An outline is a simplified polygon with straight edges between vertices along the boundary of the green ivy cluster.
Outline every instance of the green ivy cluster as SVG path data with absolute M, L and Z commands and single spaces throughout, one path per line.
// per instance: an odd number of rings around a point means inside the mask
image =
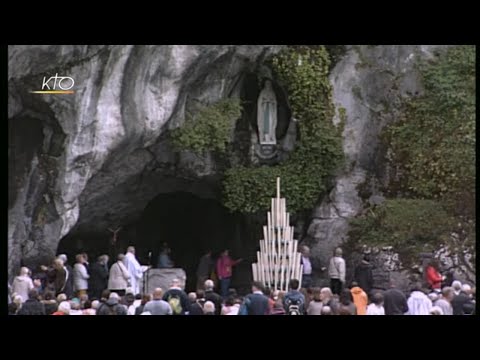
M 233 129 L 236 121 L 241 115 L 241 107 L 239 99 L 227 98 L 209 106 L 202 106 L 194 115 L 188 114 L 186 122 L 182 127 L 175 129 L 172 133 L 172 140 L 177 149 L 186 150 L 190 150 L 196 153 L 201 154 L 210 151 L 225 153 L 227 152 L 227 145 L 231 142 Z
M 408 266 L 415 262 L 415 255 L 422 251 L 432 251 L 448 239 L 448 235 L 454 223 L 453 217 L 444 210 L 436 201 L 416 199 L 390 199 L 381 205 L 370 209 L 363 216 L 350 221 L 350 239 L 359 245 L 366 244 L 370 246 L 392 246 L 399 254 L 404 266 Z
M 425 89 L 425 95 L 407 103 L 401 120 L 386 130 L 386 142 L 391 148 L 390 161 L 404 174 L 401 182 L 404 186 L 403 190 L 413 192 L 417 197 L 430 198 L 440 198 L 451 195 L 455 196 L 465 191 L 473 192 L 475 187 L 475 52 L 474 46 L 460 46 L 450 49 L 437 63 L 421 65 Z
M 342 141 L 343 124 L 336 127 L 332 122 L 334 111 L 332 100 L 332 91 L 328 76 L 330 62 L 328 53 L 323 46 L 297 46 L 288 48 L 273 57 L 271 64 L 277 79 L 287 91 L 294 118 L 298 121 L 299 139 L 294 150 L 286 161 L 276 166 L 247 167 L 243 166 L 229 169 L 226 173 L 224 184 L 225 205 L 233 211 L 252 213 L 267 209 L 270 205 L 270 198 L 275 196 L 277 176 L 282 178 L 282 196 L 287 198 L 289 211 L 293 213 L 313 207 L 321 194 L 328 190 L 327 185 L 328 179 L 343 160 Z
M 457 46 L 449 49 L 434 61 L 420 64 L 419 68 L 424 82 L 425 91 L 423 95 L 405 102 L 400 120 L 386 129 L 384 140 L 390 151 L 388 160 L 393 168 L 396 168 L 398 177 L 390 186 L 389 196 L 407 196 L 411 199 L 387 200 L 385 204 L 369 211 L 358 219 L 353 220 L 350 236 L 353 243 L 393 245 L 396 251 L 408 255 L 426 247 L 437 247 L 441 243 L 449 246 L 460 254 L 467 249 L 471 252 L 475 245 L 475 46 Z M 449 235 L 453 232 L 458 233 L 457 239 Z M 403 256 L 402 261 L 409 260 L 409 256 Z

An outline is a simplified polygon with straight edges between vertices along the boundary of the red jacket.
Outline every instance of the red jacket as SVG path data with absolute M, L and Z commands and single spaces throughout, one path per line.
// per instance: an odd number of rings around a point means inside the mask
M 441 287 L 442 276 L 441 275 L 433 266 L 428 266 L 426 270 L 426 273 L 427 281 L 433 289 L 440 289 Z
M 217 264 L 217 274 L 219 278 L 219 279 L 228 278 L 232 276 L 232 267 L 236 265 L 236 264 L 240 262 L 240 260 L 235 261 L 229 256 L 222 256 L 218 259 Z

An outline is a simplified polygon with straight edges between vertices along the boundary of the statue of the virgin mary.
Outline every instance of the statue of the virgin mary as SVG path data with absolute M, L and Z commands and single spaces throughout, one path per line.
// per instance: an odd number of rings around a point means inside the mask
M 259 96 L 257 104 L 257 120 L 259 132 L 259 136 L 260 144 L 276 144 L 276 136 L 275 132 L 277 123 L 277 103 L 275 94 L 270 80 L 266 80 L 265 85 Z

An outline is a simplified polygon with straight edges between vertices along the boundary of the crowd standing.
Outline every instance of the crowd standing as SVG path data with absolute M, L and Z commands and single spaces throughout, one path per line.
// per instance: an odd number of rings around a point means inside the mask
M 289 290 L 285 292 L 269 288 L 258 282 L 253 282 L 250 293 L 242 296 L 230 286 L 233 267 L 241 261 L 232 259 L 226 249 L 215 263 L 209 250 L 201 259 L 197 271 L 197 291 L 186 294 L 177 278 L 173 280 L 168 289 L 155 288 L 151 294 L 141 294 L 139 285 L 143 275 L 141 267 L 135 255 L 135 247 L 129 246 L 125 254 L 119 254 L 115 262 L 108 268 L 109 257 L 105 255 L 99 256 L 93 264 L 89 263 L 87 253 L 77 254 L 73 266 L 69 265 L 66 254 L 59 254 L 49 266 L 40 266 L 34 274 L 24 266 L 9 287 L 9 314 L 14 315 L 228 315 L 470 315 L 475 314 L 475 288 L 458 280 L 446 283 L 446 278 L 439 273 L 437 263 L 433 261 L 425 268 L 426 283 L 415 283 L 408 293 L 403 293 L 393 281 L 387 290 L 374 289 L 373 285 L 372 268 L 369 257 L 365 256 L 354 272 L 354 280 L 348 287 L 345 281 L 345 262 L 340 248 L 336 249 L 328 265 L 330 287 L 311 287 L 311 267 L 308 248 L 302 251 L 302 262 L 305 266 L 301 281 L 292 278 L 289 283 Z M 170 260 L 162 257 L 162 262 L 168 265 Z M 217 282 L 211 279 L 216 272 Z

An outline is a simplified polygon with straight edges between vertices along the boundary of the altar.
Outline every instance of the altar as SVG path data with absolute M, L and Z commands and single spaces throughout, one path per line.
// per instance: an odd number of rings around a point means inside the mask
M 142 294 L 147 293 L 151 294 L 155 288 L 161 288 L 164 292 L 170 288 L 173 279 L 177 279 L 180 280 L 180 286 L 183 290 L 185 288 L 186 280 L 186 272 L 181 268 L 168 268 L 156 269 L 150 268 L 145 271 L 143 280 L 141 283 L 140 290 Z

